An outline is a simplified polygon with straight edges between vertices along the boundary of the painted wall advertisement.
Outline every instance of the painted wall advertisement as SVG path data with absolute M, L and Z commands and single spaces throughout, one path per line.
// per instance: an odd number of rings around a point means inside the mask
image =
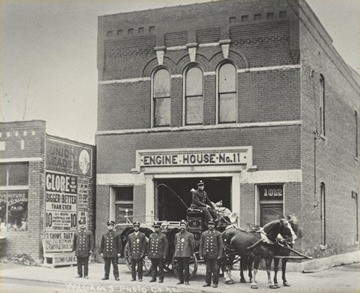
M 89 202 L 88 197 L 91 186 L 90 181 L 92 174 L 92 149 L 55 140 L 47 139 L 46 160 L 45 187 L 46 198 L 45 205 L 45 212 L 46 216 L 45 223 L 44 250 L 47 252 L 63 252 L 72 251 L 72 242 L 74 234 L 77 229 L 78 220 L 83 219 L 88 223 Z

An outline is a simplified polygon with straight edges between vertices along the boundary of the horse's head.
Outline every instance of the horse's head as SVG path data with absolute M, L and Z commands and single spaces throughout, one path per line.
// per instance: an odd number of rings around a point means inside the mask
M 284 238 L 286 242 L 293 244 L 297 237 L 292 227 L 292 224 L 286 219 L 280 219 L 280 230 L 279 234 Z
M 294 231 L 293 230 L 291 225 L 288 220 L 283 218 L 283 219 L 276 220 L 266 224 L 263 228 L 263 229 L 267 235 L 267 236 L 271 241 L 275 241 L 276 237 L 280 234 L 284 240 L 285 239 L 288 242 L 293 243 L 297 237 Z
M 225 247 L 228 248 L 230 247 L 230 245 L 232 238 L 236 236 L 236 231 L 235 227 L 231 226 L 232 227 L 229 227 L 222 232 L 222 237 Z
M 287 219 L 291 226 L 293 230 L 297 237 L 301 239 L 303 236 L 302 230 L 301 229 L 298 223 L 297 219 L 295 215 L 289 215 L 288 214 Z

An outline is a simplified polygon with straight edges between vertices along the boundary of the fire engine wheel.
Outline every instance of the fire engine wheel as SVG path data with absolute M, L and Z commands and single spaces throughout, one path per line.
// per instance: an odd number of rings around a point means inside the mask
M 151 261 L 146 255 L 145 258 L 143 260 L 143 273 L 145 276 L 149 275 L 151 271 L 150 272 L 151 265 Z M 126 264 L 129 270 L 131 271 L 131 258 L 129 254 L 129 250 L 128 243 L 127 243 L 124 250 Z
M 196 256 L 194 255 L 190 257 L 189 265 L 190 279 L 194 278 L 196 274 L 198 266 L 198 262 Z M 178 272 L 178 266 L 177 259 L 175 258 L 173 258 L 172 263 L 172 268 L 174 273 L 177 278 L 179 277 Z

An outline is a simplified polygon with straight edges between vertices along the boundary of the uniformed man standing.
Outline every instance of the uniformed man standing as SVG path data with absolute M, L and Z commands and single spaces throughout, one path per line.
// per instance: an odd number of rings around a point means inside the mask
M 113 272 L 115 280 L 119 281 L 118 258 L 121 256 L 122 246 L 120 235 L 117 235 L 114 230 L 115 222 L 113 221 L 108 221 L 107 224 L 108 232 L 102 235 L 100 247 L 100 253 L 104 260 L 105 264 L 104 266 L 105 274 L 102 280 L 108 280 L 109 277 L 111 262 L 113 266 Z
M 194 254 L 195 244 L 194 235 L 186 230 L 187 226 L 187 222 L 183 219 L 180 223 L 180 232 L 176 234 L 174 242 L 175 246 L 175 251 L 174 256 L 178 264 L 178 274 L 179 280 L 178 285 L 183 284 L 185 280 L 185 285 L 189 285 L 190 272 L 189 271 L 189 263 L 190 257 Z
M 92 232 L 86 230 L 86 220 L 79 220 L 79 231 L 74 234 L 73 243 L 73 247 L 72 249 L 75 254 L 77 258 L 77 274 L 78 272 L 77 278 L 84 278 L 88 279 L 88 268 L 89 258 L 93 251 L 94 245 L 94 241 Z M 84 269 L 84 275 L 83 274 L 82 266 Z
M 160 223 L 155 223 L 153 226 L 156 231 L 149 236 L 148 250 L 147 254 L 151 261 L 151 274 L 152 278 L 149 282 L 156 282 L 157 274 L 159 278 L 159 283 L 162 283 L 164 279 L 164 265 L 168 250 L 168 242 L 165 234 L 161 232 L 161 227 Z M 159 268 L 159 275 L 156 269 Z
M 143 258 L 145 257 L 146 247 L 146 239 L 145 234 L 139 231 L 140 226 L 140 222 L 134 222 L 133 224 L 134 232 L 129 234 L 128 237 L 128 241 L 129 255 L 131 258 L 132 278 L 131 282 L 136 280 L 136 267 L 137 265 L 138 278 L 139 282 L 142 282 L 143 272 Z
M 211 286 L 211 278 L 213 278 L 213 288 L 217 288 L 218 284 L 219 276 L 219 268 L 218 259 L 222 257 L 223 251 L 223 243 L 222 236 L 220 232 L 215 230 L 215 223 L 212 221 L 208 221 L 208 230 L 203 232 L 201 236 L 200 245 L 199 249 L 200 257 L 205 259 L 206 268 L 206 272 L 205 283 L 203 287 Z

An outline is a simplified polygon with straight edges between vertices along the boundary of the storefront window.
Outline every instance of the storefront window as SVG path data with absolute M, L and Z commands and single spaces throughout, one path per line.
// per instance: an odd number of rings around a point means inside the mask
M 10 231 L 22 231 L 27 230 L 28 216 L 28 191 L 9 191 L 5 192 L 0 192 L 0 229 Z

